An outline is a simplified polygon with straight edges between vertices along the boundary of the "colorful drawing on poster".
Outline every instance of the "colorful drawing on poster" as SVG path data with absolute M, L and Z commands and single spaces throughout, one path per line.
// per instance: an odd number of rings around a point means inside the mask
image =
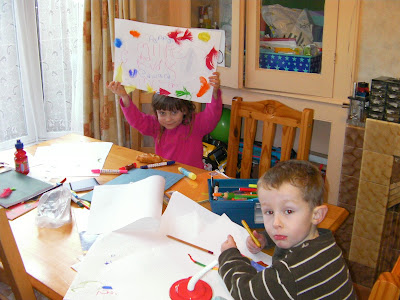
M 120 19 L 115 19 L 115 35 L 114 80 L 120 82 L 126 87 L 133 87 L 151 93 L 157 92 L 161 94 L 203 103 L 211 103 L 212 91 L 207 80 L 216 70 L 218 63 L 223 30 L 208 30 L 196 28 L 181 28 L 152 24 Z

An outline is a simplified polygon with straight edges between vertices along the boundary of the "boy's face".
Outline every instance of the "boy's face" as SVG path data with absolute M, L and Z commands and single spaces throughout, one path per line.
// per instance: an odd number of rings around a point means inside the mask
M 184 115 L 182 111 L 178 110 L 174 111 L 162 110 L 157 110 L 157 117 L 160 124 L 167 129 L 173 129 L 180 125 L 182 122 Z
M 286 249 L 299 245 L 304 241 L 313 239 L 318 236 L 314 215 L 314 210 L 311 209 L 309 204 L 304 200 L 299 189 L 288 183 L 283 183 L 279 189 L 273 189 L 269 190 L 262 188 L 259 189 L 258 193 L 262 211 L 265 229 L 271 238 L 278 247 Z

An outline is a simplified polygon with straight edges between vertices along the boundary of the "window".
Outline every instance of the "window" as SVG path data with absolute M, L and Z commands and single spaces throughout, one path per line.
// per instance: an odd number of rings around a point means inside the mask
M 46 0 L 28 0 L 22 1 L 0 0 L 0 78 L 2 90 L 0 97 L 0 150 L 13 147 L 18 137 L 26 144 L 57 137 L 72 131 L 82 132 L 82 113 L 81 72 L 83 7 L 83 0 L 60 1 Z

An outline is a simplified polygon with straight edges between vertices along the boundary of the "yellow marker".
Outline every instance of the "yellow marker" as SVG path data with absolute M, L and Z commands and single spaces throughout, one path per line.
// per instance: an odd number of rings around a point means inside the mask
M 196 180 L 197 177 L 195 173 L 194 175 L 194 173 L 187 170 L 181 167 L 178 167 L 179 172 L 191 179 L 194 180 Z
M 258 247 L 261 247 L 261 245 L 259 241 L 254 235 L 248 225 L 245 220 L 242 220 L 241 222 L 246 230 L 247 230 L 250 236 L 254 242 Z
M 251 188 L 257 188 L 257 184 L 249 184 L 248 187 Z

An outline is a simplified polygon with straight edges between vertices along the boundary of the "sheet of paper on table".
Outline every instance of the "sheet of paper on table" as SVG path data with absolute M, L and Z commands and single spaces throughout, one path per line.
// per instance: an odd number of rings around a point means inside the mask
M 112 299 L 169 299 L 169 289 L 174 282 L 192 276 L 203 268 L 190 260 L 188 253 L 197 261 L 206 264 L 218 258 L 221 244 L 226 238 L 229 233 L 234 237 L 240 251 L 251 259 L 271 265 L 271 257 L 263 253 L 253 255 L 246 249 L 245 242 L 248 235 L 244 228 L 230 221 L 226 215 L 219 216 L 215 214 L 176 191 L 172 196 L 167 208 L 162 216 L 155 222 L 145 222 L 139 220 L 117 230 L 105 234 L 95 242 L 88 252 L 80 266 L 79 270 L 64 299 L 98 299 L 99 295 Z M 218 296 L 228 299 L 232 299 L 217 271 L 211 270 L 202 279 L 212 286 L 214 296 Z M 214 252 L 214 255 L 165 237 L 171 235 Z M 154 198 L 153 202 L 162 201 Z
M 91 173 L 91 169 L 102 169 L 108 154 L 112 146 L 112 143 L 106 142 L 81 142 L 79 143 L 70 143 L 54 144 L 50 146 L 46 146 L 38 147 L 35 154 L 34 159 L 36 167 L 31 169 L 30 173 L 34 174 L 35 176 L 49 180 L 52 178 L 79 176 L 93 177 L 100 175 Z

